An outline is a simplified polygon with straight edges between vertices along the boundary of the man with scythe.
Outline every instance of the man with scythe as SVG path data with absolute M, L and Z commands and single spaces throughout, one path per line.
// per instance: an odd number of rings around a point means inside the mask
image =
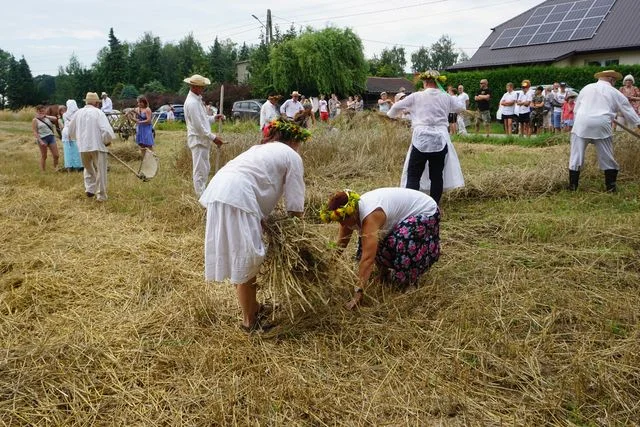
M 186 83 L 191 87 L 184 104 L 184 114 L 187 127 L 187 143 L 192 153 L 194 191 L 199 198 L 207 187 L 207 182 L 211 167 L 209 157 L 212 142 L 220 147 L 224 142 L 215 134 L 211 130 L 211 123 L 223 117 L 222 114 L 211 116 L 207 115 L 205 105 L 202 99 L 202 95 L 205 87 L 211 83 L 209 79 L 195 73 L 194 75 L 183 80 Z

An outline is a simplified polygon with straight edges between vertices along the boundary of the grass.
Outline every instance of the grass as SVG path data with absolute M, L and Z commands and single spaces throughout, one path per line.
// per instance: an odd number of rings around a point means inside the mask
M 228 285 L 203 283 L 204 213 L 193 196 L 185 131 L 158 129 L 159 175 L 145 184 L 115 162 L 111 162 L 108 203 L 99 204 L 84 197 L 81 175 L 37 170 L 38 151 L 31 139 L 28 123 L 0 122 L 0 419 L 3 425 L 75 425 L 98 424 L 141 425 L 634 425 L 640 423 L 640 262 L 639 158 L 635 140 L 617 134 L 616 156 L 621 165 L 618 195 L 603 194 L 603 181 L 590 147 L 578 193 L 565 192 L 568 145 L 562 143 L 528 147 L 457 141 L 456 146 L 465 173 L 466 187 L 443 196 L 442 257 L 412 294 L 400 294 L 373 284 L 365 306 L 357 314 L 340 308 L 351 292 L 348 285 L 323 288 L 329 304 L 310 309 L 289 305 L 277 315 L 278 327 L 268 335 L 247 337 L 237 327 L 238 311 L 233 290 Z M 411 131 L 367 114 L 338 120 L 334 130 L 320 126 L 303 149 L 308 217 L 331 192 L 346 186 L 360 192 L 380 186 L 397 185 Z M 257 127 L 235 132 L 223 127 L 222 164 L 259 140 Z M 311 225 L 319 240 L 336 238 L 336 225 Z M 118 141 L 111 148 L 135 161 L 135 145 Z

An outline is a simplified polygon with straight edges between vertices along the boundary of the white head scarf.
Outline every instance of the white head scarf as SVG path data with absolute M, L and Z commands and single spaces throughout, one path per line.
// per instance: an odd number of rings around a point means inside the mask
M 69 141 L 69 124 L 75 114 L 79 109 L 75 100 L 69 98 L 66 102 L 67 111 L 63 114 L 63 118 L 64 126 L 62 132 L 62 141 Z
M 631 80 L 633 84 L 635 84 L 635 80 L 634 77 L 630 74 L 628 75 L 626 75 L 623 80 L 623 83 L 628 80 Z

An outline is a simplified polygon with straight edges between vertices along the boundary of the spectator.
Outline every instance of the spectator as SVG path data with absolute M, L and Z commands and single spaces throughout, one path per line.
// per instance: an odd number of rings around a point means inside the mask
M 470 101 L 469 96 L 464 90 L 464 85 L 459 85 L 457 89 L 457 96 L 458 100 L 464 104 L 465 108 L 465 113 L 469 107 Z M 458 134 L 466 135 L 467 133 L 466 128 L 467 124 L 465 120 L 465 114 L 458 114 L 457 123 L 458 130 Z
M 356 112 L 365 110 L 364 109 L 364 104 L 362 98 L 361 99 L 360 95 L 355 95 L 354 100 L 355 98 L 355 108 Z
M 576 93 L 572 91 L 567 91 L 564 105 L 563 103 L 562 114 L 563 131 L 571 133 L 574 121 L 574 115 L 575 101 L 577 97 Z
M 554 93 L 552 100 L 553 110 L 553 125 L 555 133 L 561 132 L 562 126 L 562 108 L 566 95 L 566 82 L 561 82 L 558 89 Z M 556 84 L 554 82 L 554 90 Z
M 174 107 L 170 105 L 168 110 L 166 114 L 166 120 L 171 122 L 175 121 L 175 112 Z
M 530 116 L 531 108 L 530 106 L 533 98 L 533 93 L 530 89 L 531 84 L 529 80 L 523 80 L 521 83 L 522 90 L 518 97 L 516 104 L 518 111 L 518 118 L 519 132 L 521 136 L 531 136 L 531 130 L 530 126 L 531 114 Z
M 320 120 L 324 122 L 328 122 L 329 118 L 329 109 L 327 101 L 325 99 L 325 95 L 321 93 L 319 103 L 319 110 Z
M 543 129 L 548 132 L 552 132 L 553 130 L 552 115 L 553 117 L 553 109 L 552 100 L 554 96 L 553 88 L 552 84 L 545 87 L 543 95 L 544 95 L 544 108 Z
M 347 110 L 355 111 L 355 102 L 353 96 L 349 96 L 347 100 Z
M 387 92 L 382 91 L 380 95 L 380 99 L 378 99 L 378 107 L 380 112 L 386 114 L 390 109 L 393 104 L 393 102 L 388 97 L 388 96 Z
M 449 134 L 454 136 L 457 132 L 457 124 L 458 114 L 455 112 L 451 112 L 448 116 L 449 130 Z M 457 98 L 457 94 L 455 92 L 452 85 L 448 85 L 447 88 L 447 92 L 450 96 L 455 97 Z
M 260 129 L 263 130 L 265 126 L 273 120 L 281 116 L 277 107 L 277 103 L 281 96 L 274 92 L 270 92 L 267 101 L 261 106 L 260 119 Z
M 476 132 L 478 133 L 480 129 L 480 122 L 484 123 L 487 137 L 490 133 L 491 118 L 490 111 L 490 102 L 492 94 L 491 90 L 488 85 L 488 80 L 483 78 L 480 82 L 480 89 L 476 92 L 475 99 L 479 114 L 479 119 L 476 123 Z
M 544 118 L 546 114 L 544 110 L 545 106 L 545 97 L 543 94 L 544 89 L 542 86 L 538 86 L 532 99 L 531 120 L 532 132 L 537 135 L 539 135 L 543 129 L 544 125 Z
M 335 93 L 332 93 L 330 98 L 328 102 L 329 112 L 330 118 L 332 119 L 333 118 L 337 115 L 337 111 L 339 108 L 340 101 L 338 99 Z
M 285 117 L 289 119 L 293 119 L 297 113 L 303 110 L 303 104 L 299 101 L 300 95 L 298 91 L 293 91 L 291 94 L 291 98 L 284 102 L 280 108 L 280 113 Z
M 640 89 L 635 86 L 635 78 L 630 74 L 624 77 L 623 81 L 623 85 L 620 89 L 620 91 L 630 102 L 636 113 L 640 114 Z
M 506 93 L 502 97 L 500 103 L 502 107 L 502 118 L 504 126 L 505 132 L 508 136 L 512 134 L 512 128 L 513 120 L 515 116 L 515 107 L 517 99 L 517 95 L 513 89 L 514 84 L 510 82 L 506 84 Z
M 105 114 L 113 112 L 113 105 L 112 101 L 108 96 L 106 92 L 102 92 L 101 94 L 102 102 L 101 109 Z

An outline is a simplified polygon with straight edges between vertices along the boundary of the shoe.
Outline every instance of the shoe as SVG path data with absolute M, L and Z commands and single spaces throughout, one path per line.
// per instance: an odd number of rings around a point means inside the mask
M 86 192 L 86 196 L 89 198 L 91 198 L 95 196 L 95 194 L 90 192 Z
M 617 181 L 618 170 L 613 169 L 609 169 L 604 171 L 605 182 L 606 192 L 610 193 L 614 193 L 617 192 L 617 185 L 616 181 Z
M 267 332 L 275 327 L 275 325 L 257 318 L 254 323 L 250 326 L 246 326 L 241 323 L 240 322 L 239 326 L 241 330 L 248 334 L 258 333 L 262 333 Z
M 256 319 L 260 320 L 260 321 L 265 319 L 269 317 L 273 312 L 275 308 L 273 304 L 267 303 L 262 303 L 264 304 L 260 304 L 258 311 L 256 313 Z
M 580 171 L 570 170 L 569 171 L 569 190 L 572 191 L 577 191 L 578 185 L 579 183 Z

